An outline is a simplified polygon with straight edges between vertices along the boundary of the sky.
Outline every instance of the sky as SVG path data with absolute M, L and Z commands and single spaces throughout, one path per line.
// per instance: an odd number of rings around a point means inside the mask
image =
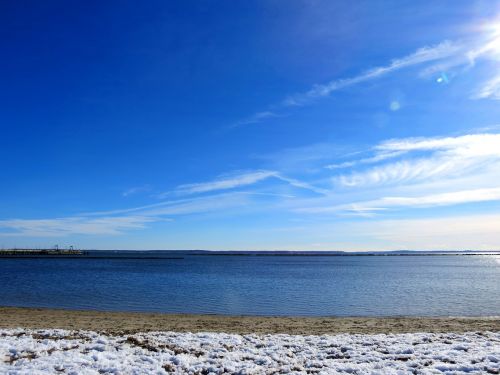
M 21 1 L 0 2 L 0 35 L 3 55 L 0 64 L 0 247 L 73 247 L 92 249 L 335 250 L 354 251 L 500 249 L 500 3 L 492 0 L 406 1 L 323 1 L 319 0 L 265 1 Z

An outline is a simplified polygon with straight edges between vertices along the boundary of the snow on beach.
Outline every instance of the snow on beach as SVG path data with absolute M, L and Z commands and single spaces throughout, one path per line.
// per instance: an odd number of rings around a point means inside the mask
M 449 333 L 427 333 L 376 335 L 299 336 L 287 335 L 244 335 L 217 333 L 184 333 L 162 332 L 117 336 L 112 336 L 88 331 L 0 329 L 0 374 L 40 374 L 44 373 L 79 374 L 163 374 L 167 373 L 190 374 L 411 374 L 438 374 L 483 373 L 500 374 L 500 333 L 484 332 L 459 334 Z

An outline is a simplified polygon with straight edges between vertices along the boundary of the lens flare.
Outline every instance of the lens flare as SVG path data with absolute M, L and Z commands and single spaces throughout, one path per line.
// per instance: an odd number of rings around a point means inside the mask
M 437 83 L 442 84 L 447 84 L 449 83 L 449 79 L 446 73 L 443 72 L 436 80 Z

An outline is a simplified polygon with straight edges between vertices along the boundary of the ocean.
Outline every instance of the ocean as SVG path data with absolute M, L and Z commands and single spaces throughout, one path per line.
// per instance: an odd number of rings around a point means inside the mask
M 483 316 L 500 315 L 500 255 L 466 256 L 462 255 L 404 256 L 297 256 L 220 255 L 168 254 L 155 253 L 153 257 L 145 255 L 141 258 L 117 256 L 97 258 L 0 258 L 0 306 L 9 306 L 177 313 L 193 313 L 239 315 L 314 316 Z

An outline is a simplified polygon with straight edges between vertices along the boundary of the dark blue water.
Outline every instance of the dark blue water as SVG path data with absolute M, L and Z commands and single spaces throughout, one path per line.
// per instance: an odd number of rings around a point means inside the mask
M 206 256 L 188 255 L 181 259 L 0 259 L 0 306 L 48 307 L 78 309 L 145 311 L 176 313 L 203 313 L 260 315 L 385 316 L 406 315 L 439 316 L 457 315 L 474 316 L 500 315 L 500 256 L 494 256 L 269 256 Z

